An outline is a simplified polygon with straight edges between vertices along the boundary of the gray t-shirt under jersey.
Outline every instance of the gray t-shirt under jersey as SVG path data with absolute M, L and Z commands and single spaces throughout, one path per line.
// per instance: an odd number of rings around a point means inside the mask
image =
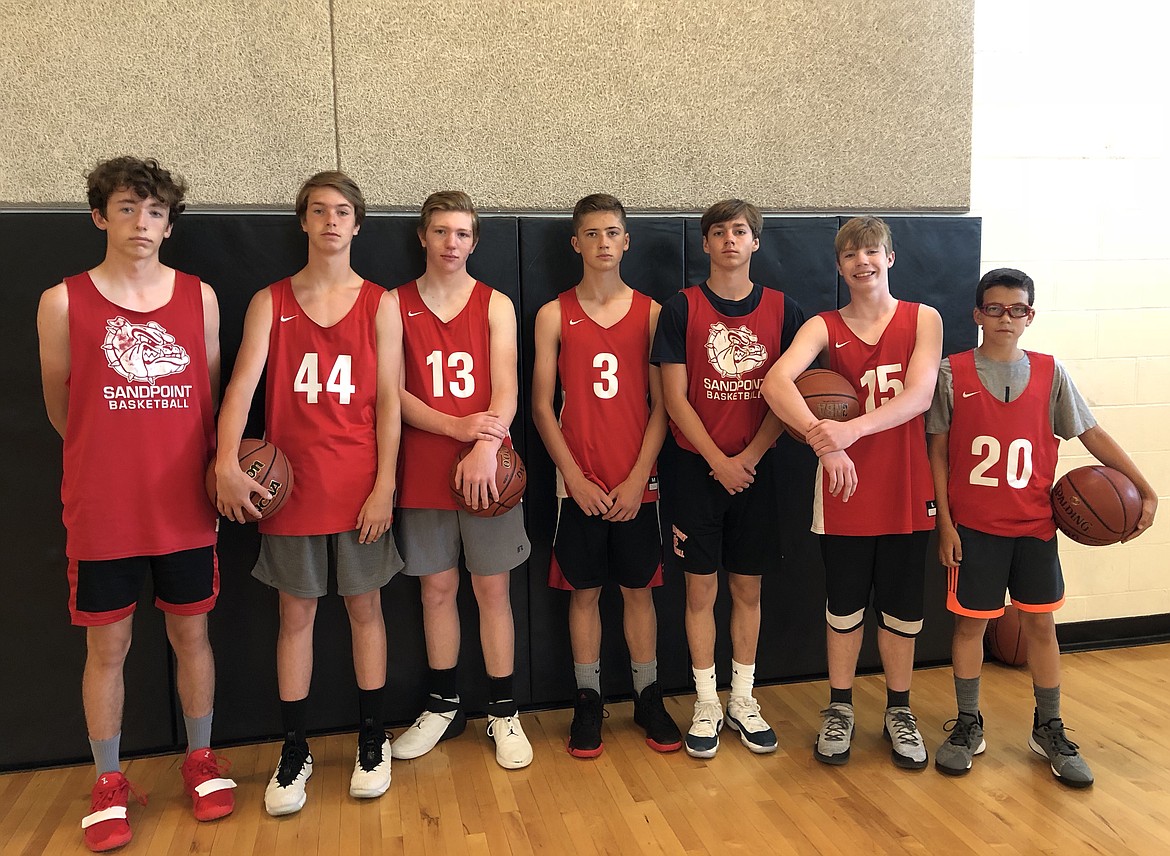
M 1054 374 L 1050 402 L 1053 433 L 1064 439 L 1077 437 L 1098 423 L 1060 361 L 1055 359 Z M 977 349 L 974 354 L 977 374 L 985 389 L 1002 400 L 1009 402 L 1015 400 L 1026 389 L 1030 376 L 1030 362 L 1026 352 L 1021 359 L 1010 363 L 999 362 L 984 358 Z M 933 402 L 926 416 L 926 431 L 932 434 L 940 434 L 949 432 L 953 410 L 953 380 L 949 358 L 945 358 L 940 365 Z

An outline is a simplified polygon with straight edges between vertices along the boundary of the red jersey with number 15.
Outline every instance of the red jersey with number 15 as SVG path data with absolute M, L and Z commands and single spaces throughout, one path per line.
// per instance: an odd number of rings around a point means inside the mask
M 919 415 L 902 424 L 858 440 L 846 450 L 855 465 L 858 480 L 857 489 L 847 502 L 828 493 L 827 476 L 819 465 L 815 489 L 812 531 L 819 534 L 862 536 L 910 533 L 934 528 L 935 507 L 933 482 L 926 450 L 924 415 Z M 894 314 L 876 343 L 871 345 L 859 339 L 836 310 L 819 314 L 827 326 L 830 368 L 847 378 L 855 388 L 863 413 L 871 412 L 903 391 L 908 364 L 917 342 L 918 303 L 899 301 Z
M 649 394 L 650 297 L 634 291 L 628 313 L 608 328 L 598 324 L 582 308 L 573 288 L 558 296 L 561 312 L 561 340 L 558 365 L 563 401 L 560 417 L 562 433 L 574 459 L 587 478 L 610 492 L 629 476 L 641 450 L 649 415 Z M 642 502 L 657 500 L 657 479 L 651 478 L 644 492 Z
M 488 410 L 491 404 L 490 335 L 488 311 L 493 289 L 477 280 L 463 309 L 446 323 L 438 318 L 422 300 L 416 281 L 398 287 L 403 328 L 405 389 L 431 408 L 449 415 L 464 416 Z M 456 509 L 449 488 L 449 474 L 458 452 L 465 444 L 455 439 L 410 426 L 403 422 L 402 429 L 397 505 L 405 508 Z
M 325 535 L 355 529 L 359 513 L 374 486 L 378 464 L 376 432 L 377 360 L 376 315 L 385 289 L 365 280 L 354 305 L 342 319 L 330 327 L 322 327 L 308 317 L 295 298 L 290 278 L 270 286 L 273 304 L 266 383 L 266 438 L 287 454 L 295 478 L 294 489 L 279 514 L 258 524 L 262 533 L 276 535 Z

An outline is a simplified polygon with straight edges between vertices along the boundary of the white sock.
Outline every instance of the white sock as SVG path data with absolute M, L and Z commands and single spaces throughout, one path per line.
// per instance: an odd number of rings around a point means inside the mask
M 692 668 L 698 702 L 718 702 L 718 697 L 716 689 L 716 677 L 714 665 L 707 669 Z
M 741 664 L 732 660 L 732 675 L 730 695 L 733 698 L 751 698 L 754 682 L 755 664 Z

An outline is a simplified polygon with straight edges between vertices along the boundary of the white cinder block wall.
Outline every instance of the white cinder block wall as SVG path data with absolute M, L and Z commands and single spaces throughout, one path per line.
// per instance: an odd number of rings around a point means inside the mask
M 1084 0 L 976 0 L 972 212 L 983 217 L 982 268 L 1019 267 L 1035 278 L 1037 317 L 1021 343 L 1031 349 L 1053 353 L 1065 363 L 1105 429 L 1124 446 L 1156 488 L 1162 501 L 1159 522 L 1135 542 L 1104 548 L 1084 548 L 1061 537 L 1068 601 L 1056 618 L 1063 622 L 1170 613 L 1170 216 L 1170 95 L 1164 62 L 1164 38 L 1170 27 L 1170 5 L 1152 0 L 1118 0 L 1105 6 Z M 1075 441 L 1063 444 L 1060 472 L 1092 461 L 1082 445 Z

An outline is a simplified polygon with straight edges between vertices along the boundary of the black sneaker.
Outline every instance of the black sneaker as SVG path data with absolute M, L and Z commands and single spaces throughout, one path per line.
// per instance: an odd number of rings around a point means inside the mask
M 577 690 L 573 719 L 570 728 L 570 736 L 568 744 L 568 752 L 576 758 L 593 758 L 599 756 L 604 748 L 601 736 L 601 729 L 604 710 L 601 698 L 596 690 L 586 688 Z
M 676 724 L 664 707 L 661 691 L 657 682 L 653 682 L 636 695 L 634 706 L 634 722 L 645 730 L 647 745 L 656 751 L 664 753 L 678 751 L 682 746 L 682 735 Z

